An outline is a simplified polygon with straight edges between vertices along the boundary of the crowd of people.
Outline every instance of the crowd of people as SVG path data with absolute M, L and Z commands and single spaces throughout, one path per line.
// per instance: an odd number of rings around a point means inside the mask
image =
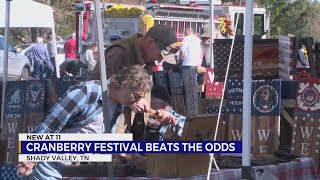
M 54 105 L 48 113 L 43 121 L 34 129 L 33 133 L 103 133 L 102 129 L 104 121 L 101 100 L 109 102 L 109 109 L 108 113 L 112 133 L 134 133 L 134 140 L 161 140 L 167 129 L 171 128 L 175 132 L 177 136 L 181 136 L 184 123 L 185 117 L 178 114 L 173 110 L 170 94 L 166 89 L 158 86 L 154 86 L 151 80 L 152 72 L 155 62 L 161 61 L 168 55 L 177 53 L 179 49 L 177 47 L 177 36 L 175 31 L 169 27 L 164 25 L 153 25 L 145 35 L 137 33 L 130 38 L 117 41 L 105 49 L 106 74 L 108 78 L 107 83 L 108 88 L 107 99 L 102 99 L 102 95 L 100 77 L 100 63 L 97 53 L 97 44 L 95 43 L 81 56 L 80 62 L 88 67 L 88 81 L 72 86 L 58 103 Z M 205 68 L 209 63 L 202 63 L 207 61 L 207 50 L 202 50 L 208 48 L 206 32 L 201 35 L 202 41 L 196 36 L 194 30 L 189 27 L 181 48 L 182 68 L 187 67 L 197 68 L 199 73 L 205 72 Z M 28 176 L 29 179 L 45 179 L 49 178 L 57 179 L 61 179 L 61 168 L 70 164 L 70 162 L 42 162 L 37 164 L 32 162 L 20 162 L 18 165 L 18 176 Z M 44 39 L 37 40 L 38 45 L 34 47 L 30 56 L 37 65 L 41 71 L 35 72 L 38 77 L 50 70 L 50 73 L 54 72 L 53 66 L 50 60 L 53 56 L 48 51 L 42 44 Z M 73 35 L 65 44 L 65 57 L 71 61 L 75 61 L 76 56 L 75 43 L 75 39 Z M 149 115 L 150 108 L 154 109 L 162 115 L 160 116 Z M 145 125 L 149 131 L 144 131 Z

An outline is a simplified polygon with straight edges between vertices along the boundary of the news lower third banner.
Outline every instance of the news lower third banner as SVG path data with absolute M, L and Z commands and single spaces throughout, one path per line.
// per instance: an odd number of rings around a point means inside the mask
M 127 154 L 136 153 L 214 153 L 218 154 L 227 153 L 241 153 L 242 149 L 241 141 L 205 141 L 207 140 L 199 141 L 132 141 L 132 134 L 71 134 L 67 133 L 63 134 L 31 134 L 19 133 L 19 161 L 50 162 L 59 162 L 63 161 L 80 162 L 112 162 L 112 154 L 121 153 L 129 153 Z

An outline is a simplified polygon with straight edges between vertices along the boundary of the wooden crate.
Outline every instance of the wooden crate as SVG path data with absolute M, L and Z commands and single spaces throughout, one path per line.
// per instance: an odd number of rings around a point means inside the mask
M 292 75 L 293 65 L 293 55 L 295 39 L 293 37 L 285 36 L 280 36 L 279 39 L 279 78 L 284 80 L 288 80 L 293 79 Z
M 205 174 L 207 173 L 209 162 L 209 154 L 147 154 L 147 176 L 152 177 L 169 177 L 173 178 L 191 176 Z M 206 115 L 200 116 L 187 118 L 185 124 L 182 135 L 181 140 L 199 140 L 204 139 L 209 140 L 213 140 L 214 136 L 214 132 L 216 127 L 217 121 L 217 115 Z M 225 138 L 224 130 L 220 127 L 223 127 L 224 116 L 222 116 L 220 122 L 219 129 L 218 133 L 217 140 L 224 140 Z

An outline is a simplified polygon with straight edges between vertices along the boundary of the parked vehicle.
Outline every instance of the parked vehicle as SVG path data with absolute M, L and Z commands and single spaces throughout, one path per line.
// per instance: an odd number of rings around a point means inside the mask
M 9 49 L 8 56 L 8 66 L 7 75 L 8 81 L 15 81 L 21 79 L 28 79 L 30 76 L 31 70 L 31 66 L 28 58 L 24 55 L 17 53 L 15 49 L 13 48 L 11 44 L 9 44 L 8 49 Z M 1 34 L 0 37 L 0 81 L 2 81 L 3 73 L 4 52 L 4 38 Z
M 65 60 L 64 47 L 64 41 L 58 41 L 61 43 L 57 43 L 57 54 L 56 61 L 58 69 L 57 70 L 59 73 L 59 67 L 63 62 Z M 31 44 L 23 44 L 16 46 L 15 47 L 15 48 L 17 52 L 18 53 L 22 55 L 24 55 L 26 56 L 27 54 L 35 44 L 33 43 L 29 43 Z M 46 47 L 46 44 L 45 45 Z

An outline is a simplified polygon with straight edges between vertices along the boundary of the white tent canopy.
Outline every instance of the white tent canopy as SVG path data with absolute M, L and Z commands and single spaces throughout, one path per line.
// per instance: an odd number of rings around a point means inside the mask
M 10 27 L 54 27 L 53 9 L 50 6 L 32 1 L 33 0 L 13 0 L 12 2 L 11 0 L 10 21 Z M 6 1 L 5 0 L 1 0 L 0 3 L 0 27 L 5 27 L 5 18 L 6 7 L 5 5 Z
M 3 68 L 3 79 L 2 94 L 1 113 L 0 128 L 4 127 L 3 126 L 4 112 L 4 108 L 6 85 L 7 80 L 8 58 L 8 45 L 9 27 L 46 27 L 52 29 L 52 36 L 54 44 L 56 43 L 54 18 L 53 14 L 53 10 L 50 6 L 32 1 L 33 0 L 11 0 L 13 1 L 5 0 L 0 0 L 0 26 L 5 28 L 4 59 L 3 67 L 0 68 Z M 56 47 L 54 51 L 55 53 L 55 57 L 57 57 L 57 51 Z M 59 77 L 58 71 L 56 72 L 58 77 Z M 56 70 L 57 68 L 57 64 L 56 62 Z

